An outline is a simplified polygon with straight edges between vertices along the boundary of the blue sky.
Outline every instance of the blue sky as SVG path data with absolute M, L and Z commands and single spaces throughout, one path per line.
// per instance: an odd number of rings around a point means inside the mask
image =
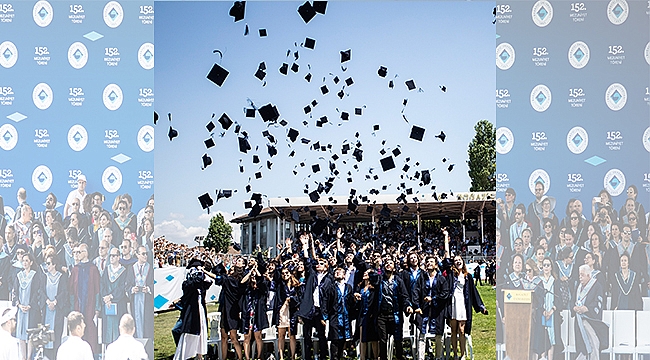
M 467 191 L 471 183 L 466 170 L 467 147 L 474 134 L 473 126 L 480 119 L 495 120 L 494 92 L 495 86 L 493 2 L 387 2 L 329 2 L 325 15 L 318 15 L 307 24 L 297 14 L 298 2 L 247 2 L 245 20 L 236 22 L 227 14 L 233 2 L 157 2 L 155 35 L 156 53 L 155 86 L 156 110 L 161 116 L 156 129 L 156 218 L 158 235 L 166 235 L 170 241 L 186 242 L 205 232 L 212 214 L 220 210 L 228 219 L 248 212 L 242 204 L 251 197 L 245 191 L 246 185 L 270 198 L 304 196 L 305 183 L 312 190 L 329 177 L 328 164 L 334 152 L 341 157 L 335 162 L 340 173 L 329 195 L 347 195 L 353 187 L 360 195 L 389 184 L 384 194 L 399 194 L 397 187 L 401 182 L 421 193 L 431 193 L 430 187 L 419 187 L 417 179 L 400 178 L 401 173 L 412 177 L 417 170 L 432 170 L 432 181 L 439 191 Z M 265 123 L 259 115 L 254 119 L 244 117 L 243 109 L 249 107 L 248 98 L 258 107 L 272 103 L 288 123 L 285 127 Z M 218 119 L 224 112 L 247 132 L 253 149 L 246 154 L 240 153 L 233 125 L 222 138 Z M 201 208 L 196 197 L 209 191 L 216 201 L 215 189 L 237 189 L 233 198 L 218 200 L 209 216 Z M 231 72 L 221 88 L 205 79 L 215 61 Z M 354 147 L 358 140 L 362 143 L 363 161 L 358 164 L 351 155 L 341 155 L 341 145 L 347 141 Z M 383 173 L 379 161 L 399 145 L 401 153 L 395 160 L 395 169 Z M 217 127 L 214 137 L 217 146 L 207 150 L 202 142 L 210 136 L 205 127 L 214 112 Z M 299 71 L 285 76 L 278 71 L 283 62 L 293 65 L 295 51 L 299 52 Z M 267 152 L 268 140 L 261 135 L 267 129 L 277 140 L 278 155 L 270 157 Z M 422 143 L 409 138 L 412 124 L 427 128 Z M 179 131 L 180 136 L 169 143 L 167 113 L 172 113 L 172 126 Z M 266 86 L 253 76 L 263 60 L 266 65 Z M 301 132 L 296 143 L 290 143 L 285 135 L 290 127 Z M 201 171 L 201 155 L 208 153 L 215 163 Z M 316 140 L 322 145 L 333 144 L 326 152 L 309 150 Z M 345 96 L 342 100 L 336 95 L 349 76 L 355 83 L 344 88 Z M 316 40 L 315 50 L 300 46 L 307 36 Z M 351 49 L 351 60 L 341 65 L 340 51 Z M 302 109 L 313 100 L 319 101 L 309 117 Z M 388 75 L 383 79 L 376 74 L 380 66 L 388 67 Z M 404 83 L 412 78 L 418 89 L 409 92 Z M 350 121 L 339 120 L 340 110 L 350 112 Z M 365 180 L 372 167 L 380 180 Z M 323 115 L 330 121 L 319 128 L 315 123 Z M 435 137 L 442 129 L 448 136 L 444 143 Z M 322 167 L 320 173 L 312 174 L 311 166 L 317 163 Z M 408 156 L 411 168 L 407 173 L 401 172 Z M 354 116 L 354 108 L 363 106 L 363 116 Z M 325 84 L 331 91 L 326 95 L 321 94 L 320 87 Z M 299 142 L 303 136 L 313 141 L 308 146 Z M 253 154 L 259 155 L 261 163 L 252 164 Z M 309 71 L 313 76 L 310 84 L 303 79 Z M 262 38 L 257 31 L 266 28 L 268 36 Z M 450 162 L 457 165 L 451 173 L 446 170 Z M 216 48 L 223 52 L 223 58 L 213 52 Z M 270 172 L 266 166 L 267 159 L 273 163 Z M 395 86 L 391 90 L 387 84 L 392 78 Z M 257 171 L 262 173 L 262 179 L 254 179 Z M 246 23 L 251 33 L 244 37 Z M 337 84 L 332 81 L 336 75 L 342 81 Z M 444 94 L 439 88 L 440 84 L 448 88 Z M 245 173 L 239 173 L 239 165 L 244 165 Z M 372 131 L 377 123 L 380 131 Z

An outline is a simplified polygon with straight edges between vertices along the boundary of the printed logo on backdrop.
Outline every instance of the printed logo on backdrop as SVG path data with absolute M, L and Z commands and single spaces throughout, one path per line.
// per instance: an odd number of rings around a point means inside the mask
M 619 25 L 625 22 L 629 14 L 629 8 L 627 2 L 624 0 L 611 0 L 607 7 L 607 15 L 610 22 L 615 25 Z
M 505 127 L 501 127 L 496 130 L 496 150 L 498 153 L 503 155 L 508 153 L 513 148 L 515 139 L 513 133 L 509 128 Z
M 606 174 L 604 178 L 604 187 L 610 195 L 615 196 L 619 195 L 625 191 L 626 183 L 625 177 L 622 171 L 618 169 L 610 169 Z
M 0 148 L 6 151 L 12 150 L 17 144 L 18 140 L 18 133 L 16 129 L 13 125 L 9 124 L 5 124 L 0 127 Z
M 609 86 L 606 91 L 605 98 L 606 103 L 609 108 L 614 111 L 617 111 L 621 109 L 625 106 L 627 99 L 627 93 L 625 88 L 622 84 L 614 83 Z
M 550 178 L 548 174 L 545 170 L 541 169 L 535 169 L 530 175 L 528 181 L 529 189 L 533 195 L 535 192 L 535 184 L 541 182 L 544 186 L 544 195 L 548 192 L 551 186 Z
M 535 86 L 531 92 L 530 97 L 530 102 L 533 109 L 539 112 L 542 112 L 548 109 L 551 104 L 552 98 L 551 91 L 546 85 L 541 84 L 536 86 Z
M 534 23 L 539 27 L 544 27 L 548 25 L 551 21 L 553 17 L 553 9 L 549 1 L 543 0 L 539 0 L 533 5 L 532 12 L 532 18 Z
M 36 3 L 33 8 L 33 17 L 34 21 L 37 25 L 41 27 L 45 27 L 49 25 L 53 18 L 53 9 L 51 5 L 48 1 L 42 0 Z
M 121 88 L 116 84 L 110 84 L 105 87 L 103 94 L 103 102 L 107 109 L 113 111 L 118 109 L 121 105 L 123 100 L 123 96 Z
M 645 47 L 644 52 L 644 56 L 646 61 L 650 66 L 650 41 Z
M 570 46 L 568 54 L 568 58 L 571 66 L 577 69 L 581 69 L 586 66 L 589 61 L 590 57 L 590 52 L 589 48 L 586 43 L 580 41 L 576 41 Z
M 145 43 L 141 45 L 138 51 L 138 61 L 141 67 L 147 70 L 153 69 L 154 65 L 154 45 L 150 43 Z
M 51 187 L 53 180 L 52 172 L 47 166 L 43 165 L 39 165 L 39 166 L 35 168 L 32 174 L 32 183 L 35 189 L 40 192 L 45 192 Z
M 53 92 L 49 85 L 45 83 L 38 83 L 34 89 L 32 95 L 33 101 L 36 107 L 42 110 L 49 108 L 52 103 L 53 99 Z
M 120 188 L 122 184 L 122 175 L 120 171 L 117 167 L 113 166 L 108 166 L 104 171 L 102 175 L 102 184 L 105 190 L 111 193 L 117 192 Z
M 649 127 L 644 131 L 643 136 L 643 144 L 645 149 L 649 152 L 650 152 L 650 127 Z
M 11 3 L 7 3 L 5 4 L 0 4 L 0 23 L 12 23 L 15 15 L 14 13 L 15 11 L 12 4 Z
M 6 68 L 10 68 L 16 64 L 18 57 L 18 51 L 16 47 L 12 42 L 8 41 L 4 41 L 4 42 L 0 44 L 0 66 Z
M 515 51 L 513 47 L 508 43 L 502 43 L 497 46 L 496 51 L 496 63 L 498 68 L 502 70 L 508 70 L 514 64 L 515 58 Z
M 146 125 L 141 127 L 137 135 L 137 140 L 138 144 L 142 151 L 147 152 L 151 152 L 154 148 L 154 129 L 151 125 Z
M 88 60 L 88 51 L 84 44 L 80 42 L 75 42 L 69 47 L 68 52 L 68 60 L 71 66 L 76 69 L 80 69 L 84 67 Z
M 86 146 L 88 142 L 88 134 L 86 130 L 82 125 L 76 124 L 71 127 L 68 132 L 67 137 L 68 143 L 71 149 L 78 152 L 83 150 Z
M 588 145 L 588 134 L 586 130 L 580 126 L 576 126 L 568 132 L 566 141 L 568 149 L 574 154 L 580 154 L 585 151 Z
M 119 2 L 115 1 L 109 1 L 105 6 L 103 10 L 103 17 L 106 24 L 108 26 L 111 28 L 115 28 L 120 25 L 124 17 L 123 10 Z

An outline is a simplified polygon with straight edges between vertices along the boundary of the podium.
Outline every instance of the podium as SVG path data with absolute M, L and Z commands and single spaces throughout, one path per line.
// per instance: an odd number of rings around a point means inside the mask
M 506 353 L 506 359 L 515 360 L 528 360 L 530 352 L 530 340 L 532 316 L 531 317 L 532 301 L 532 291 L 526 290 L 503 290 L 504 315 L 505 319 L 504 330 Z

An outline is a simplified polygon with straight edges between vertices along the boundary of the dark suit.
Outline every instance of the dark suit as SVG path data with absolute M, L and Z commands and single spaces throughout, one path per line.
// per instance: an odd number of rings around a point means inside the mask
M 324 359 L 328 355 L 327 342 L 325 331 L 325 326 L 320 322 L 325 319 L 321 311 L 321 306 L 325 306 L 328 302 L 327 297 L 328 293 L 327 289 L 331 286 L 333 281 L 330 275 L 325 273 L 319 283 L 318 275 L 315 269 L 316 264 L 316 260 L 310 258 L 307 259 L 305 281 L 305 289 L 301 303 L 297 314 L 303 321 L 303 329 L 305 348 L 305 359 L 310 360 L 313 356 L 313 349 L 312 330 L 316 328 L 319 345 L 319 359 Z M 319 302 L 318 307 L 314 302 L 314 294 L 317 290 Z

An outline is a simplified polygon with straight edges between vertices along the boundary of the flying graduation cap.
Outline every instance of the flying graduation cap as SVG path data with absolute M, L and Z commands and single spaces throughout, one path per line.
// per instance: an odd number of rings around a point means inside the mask
M 233 122 L 226 113 L 223 113 L 219 119 L 218 121 L 221 125 L 224 130 L 227 130 L 232 126 Z
M 424 134 L 425 130 L 424 128 L 413 125 L 411 131 L 409 138 L 419 141 L 422 141 Z
M 245 15 L 245 1 L 235 1 L 229 12 L 229 15 L 233 17 L 235 22 L 239 21 L 244 19 Z
M 440 139 L 443 143 L 444 142 L 446 138 L 446 134 L 442 131 L 441 130 L 440 134 L 435 136 L 435 137 Z
M 203 210 L 207 209 L 207 210 L 209 214 L 209 207 L 213 205 L 215 203 L 214 202 L 209 193 L 206 193 L 198 197 L 198 199 L 202 207 Z
M 208 81 L 209 80 L 218 86 L 221 87 L 229 74 L 229 71 L 224 68 L 218 64 L 215 63 L 212 67 L 210 71 L 207 76 Z

